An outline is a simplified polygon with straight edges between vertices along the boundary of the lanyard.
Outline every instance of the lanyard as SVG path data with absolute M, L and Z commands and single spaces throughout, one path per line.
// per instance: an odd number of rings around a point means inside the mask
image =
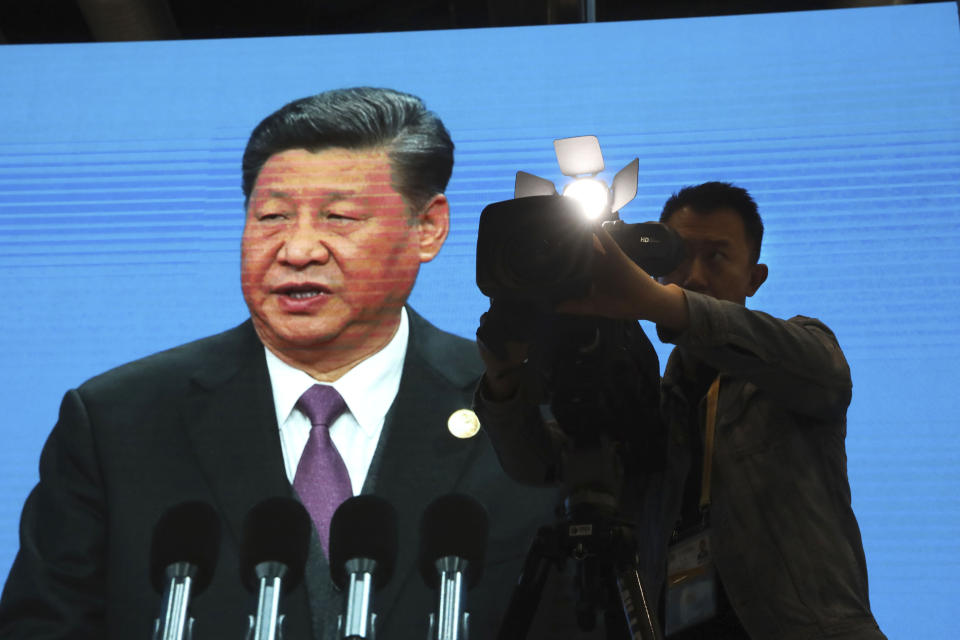
M 706 397 L 705 436 L 701 493 L 699 505 L 702 514 L 709 508 L 711 501 L 710 489 L 711 491 L 712 455 L 714 446 L 717 408 L 720 376 L 718 375 L 711 384 Z

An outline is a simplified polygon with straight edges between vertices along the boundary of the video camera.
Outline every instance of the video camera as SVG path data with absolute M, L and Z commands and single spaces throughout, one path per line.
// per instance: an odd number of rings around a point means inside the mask
M 653 277 L 670 273 L 684 257 L 684 244 L 677 234 L 661 223 L 625 224 L 612 212 L 606 212 L 606 220 L 589 220 L 578 202 L 564 195 L 546 194 L 521 197 L 488 205 L 481 214 L 477 248 L 477 285 L 492 301 L 477 333 L 479 342 L 504 359 L 508 340 L 529 343 L 526 374 L 544 394 L 537 400 L 542 417 L 554 424 L 556 450 L 538 452 L 550 461 L 546 480 L 561 486 L 562 500 L 555 525 L 542 527 L 527 556 L 526 564 L 503 620 L 497 640 L 527 637 L 549 570 L 574 559 L 577 625 L 584 632 L 593 628 L 602 610 L 608 636 L 660 640 L 659 624 L 641 575 L 634 516 L 643 478 L 664 468 L 667 436 L 659 415 L 659 364 L 655 350 L 637 322 L 554 313 L 557 303 L 588 295 L 593 280 L 594 232 L 601 223 L 625 254 Z
M 551 308 L 563 300 L 585 296 L 589 291 L 594 250 L 592 236 L 597 221 L 589 220 L 576 200 L 563 195 L 539 195 L 512 199 L 487 205 L 481 214 L 478 236 L 476 272 L 478 288 L 491 299 L 531 302 L 544 309 Z M 684 255 L 683 241 L 673 230 L 659 222 L 625 224 L 614 211 L 602 224 L 604 228 L 631 259 L 653 277 L 667 274 L 680 263 Z
M 577 200 L 561 195 L 535 195 L 489 204 L 481 214 L 477 248 L 477 285 L 491 300 L 491 309 L 484 317 L 477 335 L 481 343 L 498 356 L 505 357 L 505 342 L 512 341 L 530 343 L 530 375 L 536 377 L 545 393 L 544 400 L 575 449 L 588 448 L 604 435 L 632 450 L 649 451 L 646 430 L 636 428 L 636 422 L 649 423 L 658 409 L 659 365 L 655 351 L 637 322 L 557 314 L 553 310 L 561 301 L 589 294 L 595 250 L 592 237 L 597 224 L 601 224 L 630 258 L 653 277 L 671 272 L 683 258 L 684 246 L 680 237 L 665 225 L 655 222 L 626 224 L 613 213 L 606 213 L 607 220 L 588 220 Z

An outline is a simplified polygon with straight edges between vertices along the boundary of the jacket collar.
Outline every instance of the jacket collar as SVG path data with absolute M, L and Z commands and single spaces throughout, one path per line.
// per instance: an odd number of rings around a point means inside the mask
M 220 508 L 227 530 L 239 545 L 243 519 L 251 506 L 270 496 L 291 495 L 283 466 L 276 420 L 262 345 L 249 320 L 236 328 L 213 338 L 202 355 L 202 362 L 191 378 L 191 387 L 181 407 L 181 413 L 194 454 Z

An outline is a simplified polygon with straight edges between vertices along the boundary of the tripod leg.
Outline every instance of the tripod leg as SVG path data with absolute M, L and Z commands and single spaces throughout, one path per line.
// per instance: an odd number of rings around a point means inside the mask
M 523 569 L 499 628 L 497 640 L 520 640 L 526 638 L 531 624 L 540 602 L 544 585 L 551 565 L 551 560 L 546 550 L 556 547 L 548 542 L 555 538 L 555 533 L 552 527 L 541 527 L 526 557 Z
M 638 571 L 635 566 L 625 565 L 617 568 L 616 573 L 616 585 L 623 607 L 623 611 L 629 631 L 629 637 L 633 640 L 662 640 L 663 636 L 656 614 L 651 607 L 648 595 Z

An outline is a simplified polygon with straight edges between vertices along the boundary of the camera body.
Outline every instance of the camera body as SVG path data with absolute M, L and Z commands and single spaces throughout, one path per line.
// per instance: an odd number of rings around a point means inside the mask
M 476 273 L 478 288 L 491 299 L 526 302 L 545 310 L 550 309 L 563 300 L 585 296 L 589 292 L 594 254 L 592 235 L 597 221 L 588 220 L 575 200 L 561 195 L 540 195 L 503 201 L 487 205 L 481 214 L 478 234 Z M 670 273 L 684 258 L 684 244 L 679 235 L 665 225 L 655 222 L 626 224 L 613 213 L 610 220 L 602 221 L 604 227 L 627 255 L 650 275 L 656 277 Z
M 477 285 L 491 300 L 490 310 L 483 316 L 477 336 L 483 347 L 504 358 L 508 341 L 529 343 L 529 355 L 525 368 L 532 386 L 544 392 L 539 402 L 549 407 L 566 441 L 567 453 L 561 452 L 556 479 L 569 488 L 580 483 L 580 473 L 571 474 L 563 459 L 573 459 L 604 448 L 604 441 L 613 441 L 616 453 L 630 452 L 627 457 L 644 469 L 657 468 L 663 464 L 663 427 L 659 418 L 659 362 L 654 348 L 637 322 L 557 313 L 553 309 L 564 300 L 588 295 L 593 277 L 595 225 L 601 223 L 625 253 L 653 277 L 673 271 L 684 257 L 684 244 L 679 235 L 661 223 L 626 224 L 616 218 L 600 222 L 587 220 L 577 202 L 565 196 L 543 194 L 489 204 L 481 214 L 477 248 Z M 606 490 L 615 495 L 620 491 L 609 485 Z M 621 466 L 612 460 L 607 467 Z M 588 465 L 597 473 L 599 465 Z

